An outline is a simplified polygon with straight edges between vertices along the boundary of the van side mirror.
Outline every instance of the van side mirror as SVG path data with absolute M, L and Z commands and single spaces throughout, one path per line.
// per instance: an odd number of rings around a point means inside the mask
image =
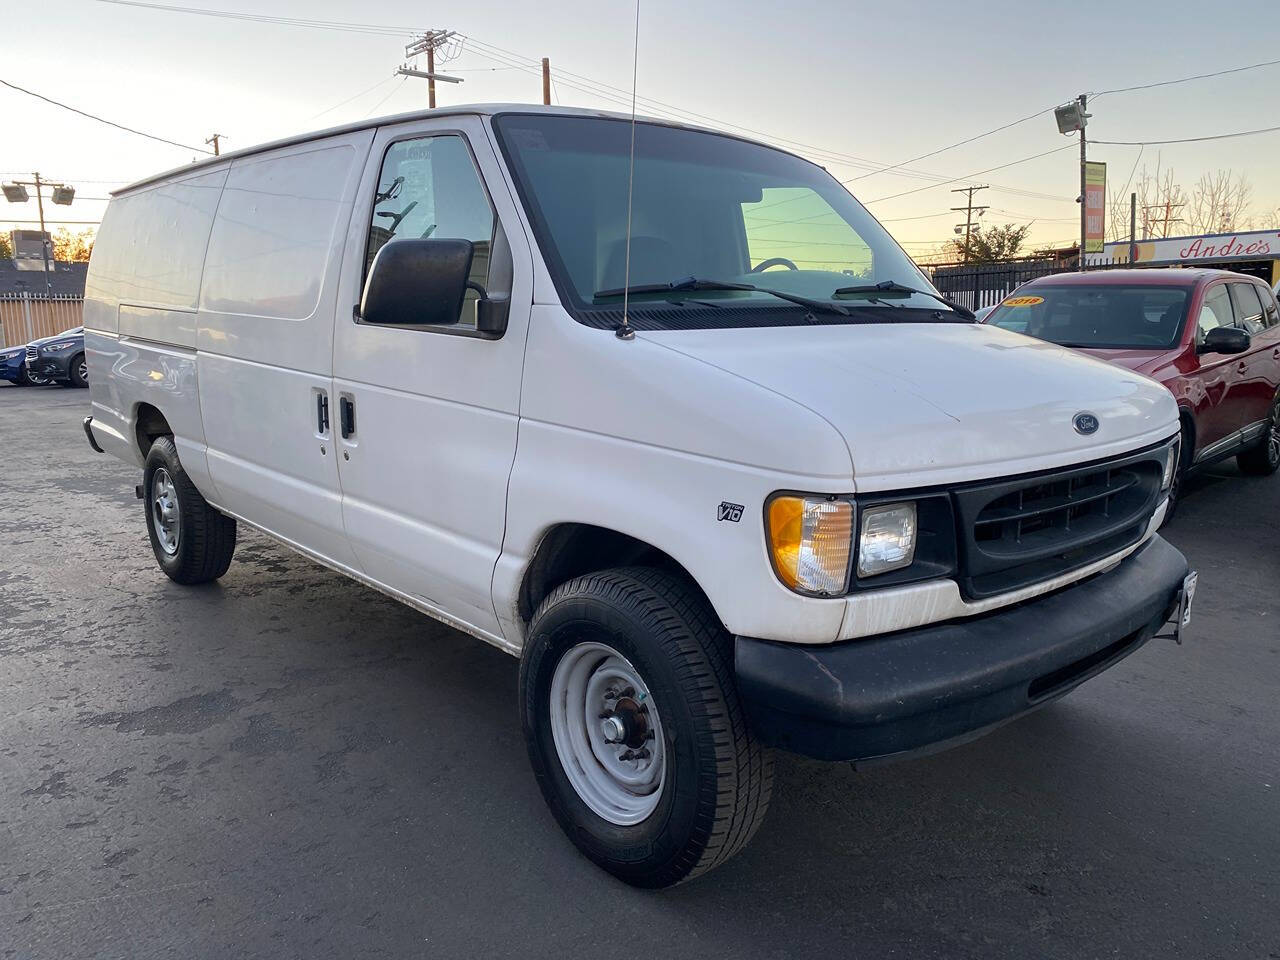
M 1208 331 L 1204 339 L 1197 347 L 1197 354 L 1238 354 L 1248 351 L 1251 346 L 1251 338 L 1249 332 L 1236 327 L 1215 327 Z
M 467 289 L 474 289 L 479 296 L 476 305 L 477 331 L 498 336 L 506 329 L 510 299 L 491 299 L 483 288 L 469 280 L 475 249 L 474 243 L 465 239 L 428 238 L 394 240 L 385 244 L 377 253 L 371 266 L 359 307 L 359 319 L 367 324 L 452 326 L 458 324 Z

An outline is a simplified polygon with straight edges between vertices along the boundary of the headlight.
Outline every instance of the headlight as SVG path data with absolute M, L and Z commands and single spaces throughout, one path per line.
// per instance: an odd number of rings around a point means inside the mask
M 1174 479 L 1180 458 L 1181 437 L 1179 435 L 1167 449 L 1162 481 L 1161 491 L 1165 492 L 1169 490 Z
M 870 507 L 863 510 L 859 543 L 857 571 L 859 577 L 869 577 L 910 566 L 914 560 L 917 536 L 917 516 L 914 502 Z
M 41 353 L 63 352 L 71 349 L 76 346 L 76 342 L 64 342 L 60 343 L 50 344 L 40 348 Z
M 782 495 L 771 499 L 766 510 L 766 530 L 775 569 L 779 577 L 788 587 L 802 592 L 827 595 L 841 595 L 846 591 L 854 520 L 854 506 L 850 501 L 830 497 Z

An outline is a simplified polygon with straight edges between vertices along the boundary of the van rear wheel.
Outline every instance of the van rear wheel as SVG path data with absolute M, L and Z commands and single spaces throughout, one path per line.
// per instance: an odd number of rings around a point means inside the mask
M 772 788 L 773 756 L 751 736 L 734 684 L 732 642 L 704 598 L 688 580 L 652 568 L 625 568 L 590 574 L 561 585 L 540 605 L 532 621 L 520 668 L 521 716 L 531 763 L 545 799 L 565 833 L 589 859 L 624 881 L 641 887 L 664 887 L 688 880 L 726 861 L 746 845 L 765 816 Z
M 154 441 L 145 461 L 143 495 L 149 539 L 159 567 L 175 582 L 186 585 L 205 583 L 220 578 L 229 567 L 236 545 L 236 522 L 208 504 L 183 469 L 171 436 L 161 436 Z

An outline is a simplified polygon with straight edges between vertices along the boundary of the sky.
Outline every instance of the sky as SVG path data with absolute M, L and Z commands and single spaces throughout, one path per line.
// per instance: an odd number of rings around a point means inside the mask
M 1058 135 L 1051 112 L 891 171 L 876 172 L 1070 100 L 1077 94 L 1168 80 L 1280 58 L 1280 8 L 1274 0 L 1234 0 L 1207 16 L 1201 0 L 1050 3 L 1033 0 L 888 4 L 880 0 L 795 0 L 783 5 L 747 0 L 640 0 L 637 82 L 642 114 L 670 115 L 770 141 L 815 159 L 846 184 L 913 255 L 924 255 L 952 236 L 964 196 L 950 191 L 970 184 L 990 184 L 974 201 L 990 206 L 981 223 L 1031 223 L 1031 245 L 1068 244 L 1078 235 L 1078 155 L 1075 138 Z M 223 150 L 240 149 L 293 133 L 426 107 L 426 80 L 395 77 L 409 35 L 401 32 L 350 32 L 193 15 L 92 0 L 51 0 L 0 34 L 0 78 L 119 123 L 186 145 L 181 148 L 134 136 L 0 86 L 0 179 L 29 178 L 32 170 L 77 187 L 73 206 L 45 207 L 49 218 L 97 221 L 110 191 L 149 174 L 188 163 L 213 132 L 224 134 Z M 321 0 L 154 0 L 244 14 L 458 31 L 465 39 L 456 60 L 438 68 L 465 79 L 459 85 L 437 84 L 438 103 L 541 102 L 538 58 L 550 57 L 557 103 L 625 110 L 629 98 L 636 8 L 632 2 L 548 0 L 533 4 L 473 0 L 450 7 L 388 0 L 358 4 Z M 1280 125 L 1280 64 L 1208 80 L 1098 97 L 1091 102 L 1090 139 L 1129 141 L 1203 136 Z M 1256 214 L 1280 207 L 1280 132 L 1246 138 L 1153 147 L 1092 145 L 1089 159 L 1107 161 L 1110 191 L 1122 191 L 1133 170 L 1159 162 L 1188 186 L 1208 170 L 1231 169 L 1252 181 Z M 0 217 L 35 219 L 35 202 L 0 207 Z M 985 174 L 981 171 L 1060 147 L 1065 149 Z

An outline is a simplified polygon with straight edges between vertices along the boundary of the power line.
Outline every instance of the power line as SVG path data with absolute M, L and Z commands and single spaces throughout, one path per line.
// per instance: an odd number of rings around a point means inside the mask
M 1035 113 L 958 142 L 882 168 L 841 182 L 845 184 L 880 173 L 884 173 L 900 167 L 973 142 L 1049 113 L 1056 109 L 1051 106 Z
M 180 143 L 123 125 L 50 98 L 0 78 L 0 84 L 48 103 L 123 131 L 184 149 L 206 154 L 212 155 L 212 151 Z
M 391 96 L 398 92 L 408 78 L 401 75 L 400 82 L 381 99 L 365 116 L 367 118 L 371 116 L 389 100 Z
M 307 118 L 308 121 L 316 119 L 372 92 L 389 81 L 395 79 L 394 75 L 388 75 L 370 87 L 338 103 Z
M 1067 149 L 1073 149 L 1077 144 L 1069 143 L 1040 153 L 1002 164 L 949 180 L 942 183 L 934 184 L 867 201 L 867 203 L 878 203 L 952 183 L 972 179 L 985 173 L 1005 168 L 1040 158 Z
M 1269 66 L 1280 64 L 1280 58 L 1249 65 L 1175 79 L 1100 91 L 1090 95 L 1095 99 L 1103 95 L 1155 88 L 1232 74 Z
M 1271 127 L 1216 135 L 1177 139 L 1146 141 L 1113 141 L 1094 139 L 1089 142 L 1096 144 L 1149 147 L 1150 146 L 1212 141 L 1250 136 L 1280 131 L 1280 125 Z

